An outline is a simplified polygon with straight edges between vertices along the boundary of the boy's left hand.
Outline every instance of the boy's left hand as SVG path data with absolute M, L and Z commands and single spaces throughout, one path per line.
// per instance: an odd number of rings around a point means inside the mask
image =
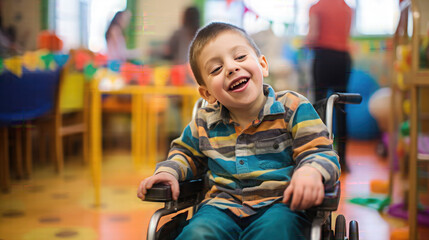
M 319 205 L 322 203 L 324 196 L 324 187 L 321 173 L 316 169 L 312 167 L 308 166 L 303 166 L 296 170 L 292 176 L 289 186 L 285 189 L 283 199 L 283 203 L 288 203 L 290 200 L 290 210 L 304 210 L 309 208 L 315 205 Z

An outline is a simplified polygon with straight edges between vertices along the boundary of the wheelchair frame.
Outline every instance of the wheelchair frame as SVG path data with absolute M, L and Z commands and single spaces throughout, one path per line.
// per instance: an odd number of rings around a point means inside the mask
M 169 215 L 188 208 L 193 207 L 193 212 L 195 212 L 197 205 L 204 199 L 204 183 L 202 179 L 198 179 L 179 183 L 180 187 L 180 193 L 179 198 L 176 202 L 172 198 L 170 185 L 156 184 L 147 192 L 144 201 L 164 202 L 164 208 L 158 209 L 152 216 L 149 223 L 147 234 L 147 240 L 153 240 L 157 239 L 157 228 L 160 218 L 164 216 Z M 310 208 L 306 211 L 314 211 L 315 215 L 312 224 L 310 236 L 312 240 L 327 239 L 331 239 L 340 240 L 347 239 L 346 234 L 345 219 L 343 215 L 339 215 L 336 220 L 335 231 L 331 230 L 331 212 L 337 210 L 340 198 L 340 182 L 338 182 L 333 189 L 327 190 L 323 201 L 321 205 Z M 329 133 L 329 138 L 333 139 L 332 127 L 333 109 L 336 104 L 360 104 L 362 98 L 359 94 L 341 93 L 334 93 L 329 98 L 325 99 L 326 105 L 324 116 L 320 116 L 327 126 Z M 358 223 L 351 220 L 349 230 L 349 240 L 358 240 Z M 195 116 L 198 109 L 207 105 L 206 101 L 200 98 L 194 106 L 192 115 Z

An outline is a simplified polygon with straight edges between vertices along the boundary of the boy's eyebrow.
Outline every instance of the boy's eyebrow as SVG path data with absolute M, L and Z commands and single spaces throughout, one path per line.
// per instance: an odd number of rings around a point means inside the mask
M 208 65 L 212 62 L 214 62 L 218 60 L 220 58 L 216 56 L 217 57 L 213 57 L 211 58 L 204 64 L 203 68 L 206 69 Z M 229 51 L 234 52 L 241 48 L 246 49 L 246 46 L 240 45 L 236 45 L 238 46 L 235 46 Z

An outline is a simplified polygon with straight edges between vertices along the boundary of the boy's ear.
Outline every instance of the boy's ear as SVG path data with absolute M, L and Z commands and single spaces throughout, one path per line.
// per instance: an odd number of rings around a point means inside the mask
M 259 58 L 259 62 L 262 68 L 263 75 L 264 77 L 268 77 L 269 76 L 269 72 L 268 63 L 266 57 L 263 55 L 262 54 Z
M 208 103 L 212 104 L 216 102 L 217 100 L 209 91 L 207 88 L 208 87 L 203 86 L 199 86 L 198 90 L 202 98 L 204 98 Z

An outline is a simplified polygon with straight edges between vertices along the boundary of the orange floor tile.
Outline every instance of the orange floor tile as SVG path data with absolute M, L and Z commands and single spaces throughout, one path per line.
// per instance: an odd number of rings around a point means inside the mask
M 129 151 L 121 152 L 104 152 L 103 173 L 102 205 L 99 209 L 93 206 L 93 190 L 89 168 L 81 163 L 80 159 L 67 158 L 64 173 L 60 176 L 55 174 L 52 165 L 34 166 L 34 173 L 30 180 L 13 180 L 13 185 L 10 193 L 0 193 L 0 240 L 53 240 L 57 239 L 108 240 L 133 240 L 146 239 L 146 229 L 151 214 L 163 204 L 142 202 L 136 197 L 136 188 L 143 177 L 150 175 L 153 170 L 151 166 L 138 170 L 133 168 L 132 160 Z M 377 157 L 375 153 L 375 141 L 360 142 L 354 141 L 349 143 L 348 160 L 351 172 L 341 176 L 342 192 L 340 207 L 334 216 L 338 214 L 345 214 L 347 221 L 354 219 L 359 222 L 360 232 L 360 239 L 375 240 L 389 240 L 391 230 L 406 226 L 405 220 L 392 217 L 385 213 L 379 213 L 374 209 L 350 203 L 350 198 L 370 196 L 369 184 L 372 179 L 387 179 L 389 170 L 387 160 Z

